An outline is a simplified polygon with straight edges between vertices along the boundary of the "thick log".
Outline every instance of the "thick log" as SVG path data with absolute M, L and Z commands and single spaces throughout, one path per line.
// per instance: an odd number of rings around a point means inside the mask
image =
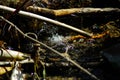
M 62 16 L 69 15 L 75 13 L 83 14 L 90 13 L 95 13 L 108 12 L 120 12 L 120 9 L 118 8 L 76 8 L 66 9 L 52 10 L 54 9 L 43 8 L 34 6 L 30 6 L 25 9 L 32 12 L 33 12 L 45 14 L 48 14 L 56 16 Z

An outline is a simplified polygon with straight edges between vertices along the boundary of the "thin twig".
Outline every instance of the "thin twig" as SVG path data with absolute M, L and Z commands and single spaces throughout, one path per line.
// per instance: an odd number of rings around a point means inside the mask
M 52 19 L 39 15 L 32 13 L 24 11 L 19 11 L 18 13 L 22 15 L 34 18 L 38 19 L 52 23 L 58 25 L 72 30 L 77 32 L 81 34 L 83 34 L 87 36 L 91 37 L 93 34 L 79 29 L 72 26 L 66 24 Z M 13 8 L 8 7 L 1 5 L 0 4 L 0 9 L 12 12 L 16 10 Z
M 27 38 L 35 42 L 40 44 L 45 47 L 57 54 L 64 58 L 68 61 L 70 62 L 83 71 L 89 75 L 93 78 L 97 80 L 101 80 L 99 79 L 95 76 L 95 75 L 91 73 L 86 69 L 84 68 L 76 62 L 69 58 L 70 57 L 63 56 L 65 55 L 61 53 L 54 49 L 39 41 L 25 34 L 23 33 L 25 32 L 23 32 L 15 25 L 11 22 L 4 18 L 5 17 L 0 16 L 1 20 L 2 19 L 17 29 L 15 30 L 18 30 L 18 32 Z

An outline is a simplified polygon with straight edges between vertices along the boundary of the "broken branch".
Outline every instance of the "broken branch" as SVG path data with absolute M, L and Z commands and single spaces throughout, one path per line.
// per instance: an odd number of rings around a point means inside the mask
M 81 34 L 83 34 L 87 36 L 91 37 L 93 34 L 79 29 L 72 26 L 66 24 L 52 19 L 39 15 L 32 13 L 24 11 L 19 11 L 18 13 L 22 15 L 34 18 L 46 21 L 60 26 L 70 29 L 77 32 Z M 15 9 L 1 5 L 0 4 L 0 9 L 12 12 L 16 11 L 15 10 Z
M 48 14 L 56 16 L 63 16 L 75 13 L 83 14 L 88 13 L 94 13 L 107 12 L 120 12 L 120 9 L 118 8 L 76 8 L 66 9 L 52 10 L 54 9 L 43 8 L 34 6 L 30 6 L 26 8 L 28 11 L 39 13 Z

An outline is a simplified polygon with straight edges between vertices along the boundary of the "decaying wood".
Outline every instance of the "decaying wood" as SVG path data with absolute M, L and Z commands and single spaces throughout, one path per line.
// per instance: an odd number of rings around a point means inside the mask
M 52 19 L 39 15 L 32 13 L 24 11 L 19 11 L 19 14 L 30 17 L 42 20 L 55 24 L 61 26 L 72 30 L 77 32 L 81 34 L 83 34 L 87 36 L 91 37 L 93 34 L 79 29 L 72 26 L 66 24 Z M 0 9 L 2 10 L 11 11 L 9 12 L 13 12 L 16 10 L 13 8 L 8 7 L 1 5 L 0 4 Z
M 15 25 L 11 22 L 4 18 L 5 17 L 0 16 L 0 18 L 9 24 L 13 27 L 21 34 L 27 38 L 37 43 L 38 43 L 52 51 L 60 56 L 64 58 L 68 61 L 70 62 L 84 72 L 96 80 L 101 80 L 98 78 L 93 74 L 86 69 L 80 65 L 75 61 L 61 53 L 47 45 L 31 37 L 27 35 L 23 32 Z
M 94 13 L 107 12 L 120 12 L 120 9 L 118 8 L 76 8 L 66 9 L 52 10 L 54 9 L 43 8 L 34 6 L 30 6 L 26 8 L 28 11 L 36 12 L 37 13 L 48 14 L 56 16 L 62 16 L 71 14 L 76 13 L 82 14 L 89 13 Z

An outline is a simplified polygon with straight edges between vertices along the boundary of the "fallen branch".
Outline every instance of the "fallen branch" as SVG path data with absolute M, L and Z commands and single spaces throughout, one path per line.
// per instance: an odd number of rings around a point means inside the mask
M 71 14 L 76 13 L 82 14 L 89 13 L 94 13 L 107 12 L 120 12 L 120 9 L 118 8 L 76 8 L 66 9 L 52 10 L 54 9 L 43 8 L 34 6 L 30 6 L 25 9 L 32 12 L 40 13 L 47 14 L 48 14 L 56 16 L 62 16 Z
M 0 16 L 0 18 L 9 24 L 13 27 L 21 34 L 27 38 L 35 42 L 40 44 L 45 47 L 57 54 L 64 58 L 68 61 L 75 65 L 77 67 L 81 70 L 83 71 L 89 75 L 93 78 L 97 80 L 101 80 L 99 79 L 93 74 L 83 67 L 76 62 L 69 58 L 70 57 L 63 56 L 65 55 L 61 53 L 52 48 L 41 42 L 27 35 L 23 32 L 15 25 L 11 22 L 4 18 L 5 17 Z
M 31 56 L 24 53 L 17 51 L 11 50 L 0 48 L 0 60 L 23 60 L 29 57 Z
M 3 66 L 10 65 L 10 66 L 15 64 L 15 61 L 9 61 L 11 62 L 7 61 L 0 61 L 0 66 Z M 18 62 L 21 64 L 32 63 L 34 63 L 33 59 L 26 59 Z
M 72 30 L 80 33 L 81 34 L 83 34 L 90 37 L 94 34 L 90 33 L 87 32 L 74 27 L 61 22 L 57 21 L 54 20 L 43 16 L 41 16 L 33 13 L 22 11 L 17 12 L 22 15 L 34 18 L 38 19 L 52 23 L 63 27 L 68 28 Z M 11 11 L 9 12 L 14 12 L 15 10 L 15 9 L 1 5 L 0 4 L 0 9 L 2 10 Z

